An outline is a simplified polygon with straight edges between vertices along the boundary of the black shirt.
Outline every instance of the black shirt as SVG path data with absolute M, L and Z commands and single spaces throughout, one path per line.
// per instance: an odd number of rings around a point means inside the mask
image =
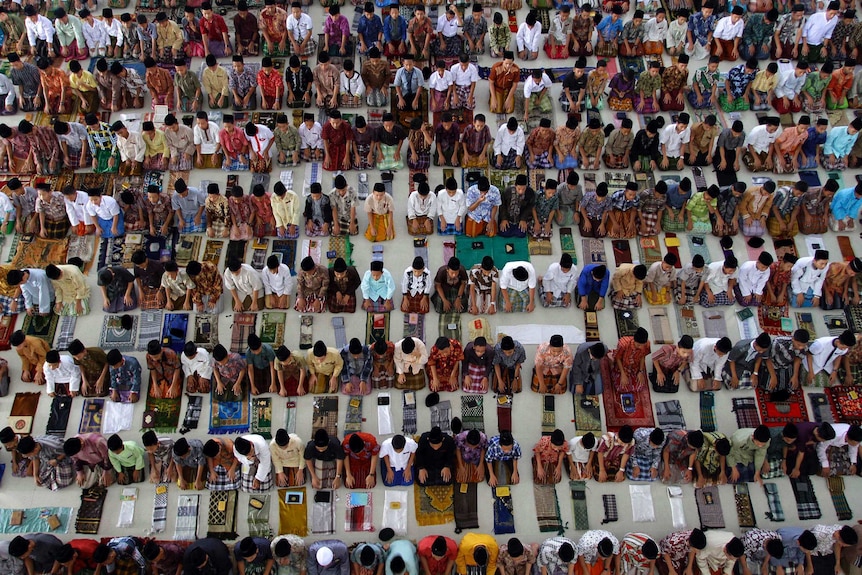
M 304 460 L 318 460 L 328 462 L 339 460 L 343 460 L 345 457 L 344 451 L 338 439 L 334 437 L 330 437 L 326 450 L 322 452 L 317 449 L 313 440 L 307 443 L 304 453 Z

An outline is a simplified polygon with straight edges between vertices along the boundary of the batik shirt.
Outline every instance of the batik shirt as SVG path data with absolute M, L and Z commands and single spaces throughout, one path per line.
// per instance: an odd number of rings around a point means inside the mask
M 640 204 L 640 199 L 637 193 L 634 198 L 630 199 L 626 198 L 625 190 L 617 190 L 612 194 L 610 202 L 613 208 L 625 212 L 633 209 L 637 210 Z
M 172 381 L 174 374 L 180 367 L 180 361 L 178 355 L 173 349 L 167 348 L 162 348 L 161 358 L 157 360 L 153 358 L 147 353 L 146 358 L 147 368 L 154 374 L 157 381 L 161 380 Z
M 632 44 L 643 41 L 645 32 L 643 22 L 635 28 L 633 21 L 628 21 L 623 27 L 620 42 L 626 41 Z
M 475 40 L 488 32 L 488 24 L 484 17 L 480 16 L 478 18 L 472 15 L 464 19 L 462 30 L 464 34 Z
M 552 211 L 556 211 L 559 206 L 559 198 L 556 193 L 549 197 L 545 193 L 537 194 L 535 205 L 535 209 L 540 222 L 546 223 Z
M 627 444 L 621 442 L 616 433 L 608 432 L 601 436 L 596 447 L 596 452 L 603 454 L 606 468 L 610 462 L 612 467 L 616 467 L 620 466 L 623 456 L 632 454 L 634 450 L 634 441 Z
M 300 149 L 300 139 L 298 131 L 294 126 L 289 125 L 287 130 L 276 129 L 272 131 L 275 142 L 276 149 L 279 151 L 295 151 Z
M 154 203 L 150 201 L 148 196 L 143 200 L 146 210 L 150 215 L 150 222 L 157 228 L 162 226 L 172 211 L 171 198 L 165 193 L 160 193 L 157 202 Z
M 717 199 L 717 210 L 719 214 L 725 222 L 729 222 L 733 220 L 736 214 L 737 208 L 743 197 L 739 196 L 735 196 L 730 190 L 726 190 L 721 193 Z
M 709 71 L 708 67 L 701 67 L 695 73 L 692 82 L 692 86 L 697 85 L 702 95 L 706 98 L 710 96 L 713 89 L 719 81 L 720 77 L 720 72 L 717 70 L 713 72 Z
M 594 22 L 591 18 L 586 18 L 578 17 L 573 19 L 572 32 L 575 38 L 580 43 L 589 42 L 591 38 Z
M 501 572 L 505 575 L 529 575 L 526 570 L 528 565 L 536 564 L 536 553 L 534 549 L 535 545 L 523 545 L 523 554 L 517 558 L 513 558 L 509 553 L 507 544 L 504 544 L 499 547 L 498 564 Z M 549 569 L 549 575 L 553 574 Z
M 621 569 L 623 573 L 632 573 L 641 574 L 649 571 L 650 567 L 650 561 L 646 559 L 641 550 L 644 544 L 648 541 L 652 540 L 648 535 L 641 533 L 628 533 L 620 543 L 620 557 Z
M 843 18 L 839 20 L 834 29 L 830 39 L 831 43 L 841 49 L 843 49 L 851 34 L 855 26 L 856 22 L 849 19 Z
M 823 96 L 825 90 L 830 81 L 831 77 L 821 78 L 820 71 L 813 71 L 807 74 L 802 90 L 802 91 L 807 93 L 815 100 L 820 100 Z
M 688 430 L 676 429 L 666 434 L 666 439 L 664 449 L 668 454 L 668 460 L 671 465 L 680 465 L 684 464 L 687 468 L 689 459 L 697 450 L 690 446 L 687 440 Z M 674 346 L 664 346 L 668 348 Z M 676 353 L 672 354 L 677 357 Z
M 720 456 L 715 448 L 715 444 L 718 440 L 727 438 L 725 434 L 718 432 L 703 432 L 704 438 L 704 445 L 698 450 L 697 460 L 707 474 L 713 474 L 719 470 Z
M 817 545 L 811 553 L 813 556 L 824 557 L 834 554 L 833 546 L 835 542 L 834 534 L 842 528 L 841 524 L 829 525 L 817 524 L 809 530 L 815 535 L 817 541 Z
M 462 143 L 465 144 L 467 150 L 471 155 L 475 155 L 481 153 L 485 146 L 492 141 L 490 130 L 488 126 L 484 126 L 482 131 L 478 132 L 476 131 L 474 126 L 471 124 L 465 128 L 462 138 Z
M 785 217 L 790 215 L 802 201 L 804 196 L 801 194 L 797 196 L 793 194 L 793 188 L 789 186 L 782 186 L 775 191 L 774 198 L 772 206 L 778 210 L 781 215 Z
M 124 363 L 118 367 L 109 367 L 110 387 L 112 390 L 123 391 L 127 391 L 140 394 L 141 376 L 141 366 L 137 359 L 131 356 L 123 355 Z
M 666 91 L 673 91 L 678 90 L 687 85 L 688 77 L 688 71 L 682 71 L 676 66 L 673 66 L 666 68 L 662 75 L 662 88 Z
M 706 45 L 708 36 L 715 30 L 717 20 L 717 16 L 713 14 L 705 18 L 702 12 L 697 12 L 690 17 L 688 21 L 688 30 L 691 32 L 694 39 L 703 46 Z
M 229 73 L 229 88 L 237 92 L 242 98 L 250 91 L 254 91 L 257 86 L 257 78 L 250 68 L 244 67 L 240 73 L 233 70 Z
M 570 539 L 561 536 L 557 536 L 545 540 L 541 545 L 536 562 L 538 566 L 546 569 L 549 575 L 559 575 L 567 573 L 569 564 L 562 561 L 559 556 L 559 550 L 564 544 L 568 544 L 577 552 L 578 547 L 576 543 Z
M 247 365 L 245 360 L 239 353 L 229 353 L 225 362 L 214 362 L 213 367 L 222 379 L 226 389 L 235 384 L 239 377 L 246 369 Z
M 766 557 L 766 551 L 764 548 L 765 543 L 771 539 L 782 539 L 776 531 L 770 531 L 758 528 L 752 528 L 745 532 L 741 538 L 744 548 L 745 557 L 750 561 L 759 564 L 763 562 Z
M 468 429 L 455 436 L 455 442 L 457 447 L 461 453 L 462 459 L 466 464 L 478 465 L 482 463 L 482 453 L 486 448 L 488 444 L 487 436 L 480 431 L 480 440 L 478 444 L 474 446 L 467 442 Z
M 633 458 L 639 462 L 647 462 L 648 460 L 651 469 L 657 469 L 661 458 L 662 446 L 652 447 L 650 440 L 650 434 L 656 428 L 642 427 L 634 431 L 634 441 Z
M 495 267 L 487 274 L 482 272 L 481 264 L 476 264 L 468 271 L 469 285 L 475 286 L 477 291 L 481 294 L 490 294 L 493 284 L 495 283 L 499 284 L 499 270 Z
M 742 42 L 751 46 L 760 46 L 764 44 L 769 44 L 774 34 L 775 23 L 766 23 L 763 14 L 751 14 L 744 28 Z
M 757 70 L 754 70 L 750 73 L 746 73 L 746 69 L 745 64 L 741 64 L 734 67 L 727 74 L 727 81 L 730 85 L 731 94 L 736 98 L 742 97 L 750 83 L 753 82 L 757 74 Z
M 655 214 L 665 207 L 666 199 L 664 195 L 657 195 L 651 190 L 644 190 L 639 192 L 637 197 L 639 204 L 640 211 L 649 214 Z
M 589 156 L 594 156 L 598 154 L 604 144 L 604 133 L 600 130 L 587 129 L 579 136 L 578 145 L 582 151 Z
M 321 299 L 325 298 L 329 283 L 329 275 L 327 269 L 318 265 L 312 270 L 307 272 L 303 270 L 297 277 L 297 297 L 305 298 L 316 297 Z
M 490 222 L 492 208 L 501 205 L 501 199 L 499 189 L 492 184 L 485 199 L 485 200 L 469 213 L 469 217 L 476 222 Z M 480 192 L 477 185 L 469 187 L 466 196 L 466 202 L 467 206 L 473 205 L 480 198 Z
M 586 212 L 589 218 L 594 219 L 598 219 L 602 218 L 604 214 L 612 209 L 612 203 L 606 195 L 605 200 L 599 201 L 596 192 L 590 191 L 585 193 L 580 205 Z
M 675 567 L 683 567 L 682 562 L 686 559 L 690 549 L 689 541 L 692 531 L 690 530 L 671 532 L 659 542 L 659 550 L 662 555 L 667 555 Z
M 613 555 L 619 555 L 619 542 L 615 536 L 608 531 L 597 529 L 593 529 L 584 533 L 578 541 L 577 546 L 576 555 L 583 558 L 588 565 L 594 565 L 599 558 L 598 553 L 598 546 L 601 541 L 607 538 L 613 543 Z
M 652 97 L 654 93 L 661 89 L 662 83 L 662 78 L 660 74 L 653 75 L 648 72 L 650 71 L 644 71 L 639 76 L 636 85 L 636 91 L 643 94 L 644 97 Z
M 204 294 L 208 296 L 211 303 L 221 297 L 223 290 L 223 282 L 216 266 L 210 262 L 201 262 L 202 270 L 194 279 L 195 284 L 194 297 L 194 303 L 201 305 Z
M 556 129 L 555 147 L 563 154 L 568 155 L 575 156 L 576 152 L 577 143 L 580 137 L 580 130 L 576 128 L 574 129 L 569 129 L 566 125 L 562 125 Z
M 550 436 L 543 436 L 533 448 L 533 452 L 538 461 L 542 464 L 555 464 L 559 459 L 560 455 L 566 453 L 569 445 L 565 442 L 559 446 L 554 445 L 551 441 Z
M 798 32 L 806 24 L 806 18 L 804 17 L 795 22 L 792 18 L 792 13 L 781 15 L 776 24 L 776 29 L 779 35 L 779 41 L 783 44 L 794 43 Z
M 344 363 L 344 368 L 341 374 L 343 382 L 349 382 L 352 376 L 358 377 L 360 381 L 368 381 L 372 371 L 373 365 L 372 357 L 370 351 L 365 345 L 362 353 L 357 356 L 350 352 L 348 347 L 343 348 L 340 353 Z

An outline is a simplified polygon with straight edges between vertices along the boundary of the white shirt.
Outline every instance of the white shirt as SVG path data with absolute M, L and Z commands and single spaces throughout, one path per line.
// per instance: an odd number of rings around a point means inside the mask
M 79 190 L 76 194 L 74 201 L 70 201 L 66 195 L 64 198 L 67 216 L 69 218 L 71 226 L 76 227 L 81 221 L 86 225 L 92 225 L 94 221 L 86 209 L 89 199 L 88 195 L 84 192 Z
M 80 392 L 81 372 L 79 367 L 75 365 L 72 357 L 68 355 L 61 355 L 59 365 L 57 369 L 52 369 L 46 361 L 43 365 L 43 372 L 46 385 L 46 393 L 50 394 L 55 392 L 55 385 L 58 383 L 68 384 L 69 391 Z
M 425 267 L 419 276 L 414 275 L 412 265 L 407 267 L 402 275 L 401 290 L 401 294 L 408 294 L 413 297 L 420 295 L 430 295 L 434 289 L 434 282 L 429 269 Z
M 273 132 L 266 126 L 259 124 L 255 124 L 258 133 L 253 136 L 245 135 L 250 144 L 251 150 L 260 156 L 265 152 L 269 142 L 274 138 Z
M 287 31 L 292 34 L 295 41 L 301 43 L 309 32 L 313 30 L 313 22 L 311 18 L 308 14 L 302 13 L 299 19 L 295 18 L 291 13 L 287 18 Z
M 234 446 L 234 456 L 242 465 L 244 473 L 255 461 L 258 464 L 255 478 L 262 483 L 269 477 L 272 465 L 270 448 L 268 442 L 262 436 L 255 434 L 248 434 L 240 436 L 252 443 L 254 454 L 254 459 L 250 459 L 238 452 Z
M 33 22 L 30 17 L 24 17 L 24 21 L 27 35 L 30 46 L 35 46 L 37 38 L 45 41 L 49 44 L 52 44 L 55 31 L 52 23 L 49 19 L 38 13 L 36 22 Z
M 827 272 L 828 266 L 821 270 L 815 269 L 813 265 L 814 257 L 803 257 L 798 259 L 791 269 L 791 291 L 795 294 L 805 294 L 810 288 L 816 297 L 820 296 Z
M 89 201 L 86 206 L 87 213 L 92 217 L 102 220 L 111 220 L 116 216 L 120 214 L 120 208 L 117 201 L 113 197 L 107 196 L 101 196 L 101 200 L 99 206 Z
M 117 46 L 123 46 L 124 39 L 123 32 L 123 26 L 119 18 L 112 18 L 110 24 L 103 20 L 103 23 L 106 29 L 109 36 L 115 38 Z
M 419 217 L 427 217 L 433 219 L 437 213 L 437 197 L 432 192 L 424 197 L 419 194 L 418 191 L 413 191 L 408 198 L 408 210 L 407 215 L 408 219 L 413 219 Z M 444 189 L 440 194 L 446 193 Z
M 344 71 L 341 72 L 340 77 L 340 93 L 346 94 L 358 97 L 365 95 L 366 87 L 360 74 L 354 70 L 354 73 L 352 77 L 348 77 Z
M 458 18 L 453 16 L 450 20 L 448 17 L 448 13 L 445 12 L 439 16 L 437 21 L 436 32 L 441 33 L 447 38 L 452 38 L 457 35 L 459 27 Z
M 859 445 L 854 446 L 847 444 L 846 435 L 851 425 L 844 423 L 833 423 L 832 426 L 835 432 L 835 438 L 831 440 L 821 441 L 816 446 L 816 451 L 818 459 L 822 467 L 829 467 L 828 452 L 829 448 L 834 447 L 842 447 L 847 446 L 848 450 L 848 454 L 852 463 L 856 463 Z
M 738 267 L 738 285 L 743 296 L 756 295 L 761 296 L 770 275 L 770 269 L 767 267 L 764 271 L 760 271 L 757 267 L 757 261 L 746 261 Z
M 301 142 L 301 149 L 323 149 L 322 132 L 322 126 L 316 121 L 310 130 L 306 125 L 304 121 L 298 129 Z
M 583 445 L 583 436 L 577 436 L 568 441 L 569 448 L 568 453 L 576 464 L 577 463 L 586 464 L 589 460 L 589 455 L 597 449 L 599 442 L 597 441 L 592 449 L 586 449 Z
M 228 269 L 225 270 L 223 276 L 226 290 L 231 291 L 236 290 L 242 300 L 244 295 L 251 296 L 255 290 L 259 292 L 263 290 L 263 285 L 260 272 L 259 272 L 247 264 L 242 264 L 238 274 L 235 274 Z
M 200 154 L 215 154 L 219 141 L 219 126 L 213 122 L 209 122 L 206 130 L 200 128 L 196 122 L 193 129 L 194 145 L 201 145 Z
M 542 78 L 540 82 L 536 82 L 531 74 L 524 82 L 524 99 L 529 98 L 531 94 L 540 92 L 543 90 L 551 88 L 552 83 L 549 77 L 546 73 L 543 73 Z
M 796 75 L 796 69 L 795 67 L 790 70 L 781 73 L 779 80 L 774 92 L 776 98 L 786 97 L 791 100 L 800 94 L 806 79 L 806 73 L 799 76 Z
M 660 136 L 660 144 L 666 145 L 666 153 L 667 157 L 677 158 L 681 156 L 681 146 L 690 142 L 690 136 L 691 132 L 689 124 L 681 133 L 677 131 L 677 124 L 670 124 L 663 129 Z
M 740 17 L 734 24 L 731 16 L 725 16 L 719 20 L 713 33 L 713 38 L 724 40 L 732 40 L 736 38 L 742 38 L 745 21 Z
M 812 357 L 813 372 L 816 374 L 823 371 L 830 375 L 833 373 L 835 360 L 848 352 L 850 348 L 839 349 L 834 345 L 838 338 L 831 336 L 817 338 L 809 347 L 809 352 Z M 855 459 L 850 461 L 855 463 Z
M 57 136 L 58 142 L 66 144 L 68 148 L 73 149 L 82 150 L 84 145 L 87 145 L 87 135 L 86 128 L 83 124 L 76 122 L 68 122 L 69 129 L 69 133 Z
M 775 141 L 782 131 L 780 128 L 772 133 L 768 133 L 766 125 L 759 125 L 752 129 L 748 134 L 743 145 L 746 146 L 751 145 L 757 153 L 767 152 L 769 148 Z
M 831 39 L 832 34 L 838 22 L 837 14 L 831 20 L 827 20 L 827 16 L 825 12 L 818 12 L 809 17 L 802 30 L 802 39 L 811 45 L 821 45 L 824 39 Z
M 295 292 L 296 284 L 296 279 L 292 276 L 290 268 L 283 263 L 278 266 L 274 273 L 268 267 L 261 271 L 261 278 L 263 285 L 265 294 L 270 295 L 274 294 L 279 296 L 287 294 L 291 295 Z
M 82 19 L 82 32 L 88 48 L 93 50 L 107 46 L 109 39 L 108 29 L 102 21 L 94 18 L 93 17 L 92 26 L 87 19 Z
M 444 189 L 437 194 L 437 199 L 436 206 L 437 214 L 443 217 L 447 223 L 454 223 L 457 218 L 463 218 L 466 214 L 467 209 L 465 195 L 461 189 L 457 189 L 452 196 Z
M 542 279 L 542 287 L 546 293 L 551 293 L 556 296 L 572 293 L 577 282 L 578 276 L 576 266 L 573 266 L 568 272 L 564 272 L 558 262 L 553 262 L 549 267 Z
M 117 132 L 117 147 L 120 153 L 120 157 L 123 162 L 131 160 L 138 162 L 143 162 L 146 149 L 144 142 L 140 133 L 128 131 L 128 137 L 122 137 Z
M 711 373 L 713 378 L 720 378 L 724 366 L 727 360 L 728 354 L 720 355 L 714 350 L 719 338 L 699 338 L 694 342 L 692 358 L 690 362 L 690 371 L 692 380 L 704 379 L 704 373 Z
M 664 42 L 668 32 L 669 26 L 667 19 L 659 22 L 654 18 L 650 18 L 644 25 L 644 41 L 657 42 Z
M 187 377 L 196 373 L 203 379 L 212 379 L 213 366 L 210 354 L 204 348 L 198 347 L 194 358 L 189 358 L 183 353 L 181 354 L 181 363 L 184 375 Z
M 459 62 L 451 67 L 450 71 L 456 85 L 461 86 L 469 86 L 474 83 L 479 81 L 478 69 L 475 64 L 468 63 L 466 70 L 462 68 L 462 64 Z
M 501 154 L 505 157 L 509 154 L 510 150 L 515 149 L 518 155 L 522 155 L 525 145 L 525 137 L 523 129 L 519 125 L 515 132 L 511 133 L 505 124 L 500 128 L 494 141 L 494 154 Z
M 16 94 L 14 85 L 11 80 L 8 76 L 4 74 L 0 74 L 0 96 L 6 95 L 6 104 L 11 105 L 14 100 Z M 9 101 L 10 94 L 13 100 Z
M 454 78 L 452 72 L 444 69 L 442 75 L 440 74 L 438 70 L 432 73 L 428 81 L 428 88 L 434 90 L 445 92 L 454 84 Z
M 524 261 L 507 262 L 500 272 L 500 289 L 503 290 L 510 288 L 516 291 L 522 291 L 526 289 L 532 289 L 536 287 L 537 282 L 535 270 L 531 263 Z M 528 278 L 524 281 L 520 281 L 514 278 L 513 273 L 516 267 L 524 267 L 528 273 Z
M 400 471 L 406 469 L 411 456 L 416 452 L 418 445 L 416 441 L 409 437 L 405 436 L 405 445 L 399 454 L 392 445 L 392 438 L 388 438 L 382 442 L 379 453 L 379 457 L 382 461 L 384 457 L 388 457 L 389 465 L 396 471 Z
M 702 277 L 702 281 L 706 282 L 713 294 L 727 292 L 730 279 L 734 279 L 738 277 L 738 268 L 730 275 L 725 274 L 723 270 L 724 265 L 724 261 L 708 263 Z
M 519 51 L 527 49 L 532 52 L 538 52 L 540 47 L 541 40 L 542 26 L 540 22 L 536 22 L 531 29 L 524 21 L 519 27 L 516 37 L 517 46 Z
M 5 224 L 8 217 L 8 221 L 14 221 L 15 217 L 15 208 L 9 196 L 4 193 L 0 193 L 0 222 Z

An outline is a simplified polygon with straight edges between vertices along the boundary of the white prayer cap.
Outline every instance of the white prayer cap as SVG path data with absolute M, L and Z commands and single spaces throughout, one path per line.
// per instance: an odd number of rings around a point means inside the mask
M 329 566 L 333 560 L 333 553 L 331 549 L 327 547 L 322 547 L 317 550 L 316 557 L 317 562 L 320 566 L 325 567 Z

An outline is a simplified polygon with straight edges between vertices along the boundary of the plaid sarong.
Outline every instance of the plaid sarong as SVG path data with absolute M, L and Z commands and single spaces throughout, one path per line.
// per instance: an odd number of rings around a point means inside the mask
M 185 541 L 193 541 L 197 539 L 198 516 L 200 496 L 196 494 L 192 495 L 180 495 L 178 499 L 177 510 L 175 533 L 174 540 Z
M 59 328 L 54 346 L 54 348 L 60 351 L 66 351 L 69 345 L 74 338 L 74 330 L 76 326 L 77 316 L 61 316 L 59 324 Z
M 676 400 L 669 400 L 671 401 L 657 402 L 655 405 L 658 424 L 665 432 L 676 429 L 686 429 L 685 422 L 680 402 Z
M 155 491 L 151 527 L 153 533 L 162 533 L 166 527 L 168 492 L 168 484 L 161 483 L 155 486 Z
M 411 435 L 415 434 L 417 431 L 417 421 L 416 398 L 415 392 L 410 390 L 404 390 L 402 393 L 402 400 L 403 418 L 402 429 L 403 433 Z
M 475 429 L 484 432 L 484 417 L 483 398 L 478 396 L 461 396 L 461 418 L 464 429 L 468 430 Z
M 209 474 L 206 482 L 206 488 L 211 491 L 235 491 L 239 489 L 240 484 L 239 475 L 237 474 L 234 479 L 231 479 L 225 467 L 220 464 L 215 466 L 214 471 L 216 475 L 216 479 L 214 482 L 209 479 Z
M 346 508 L 346 514 L 344 528 L 345 532 L 369 532 L 374 531 L 373 520 L 372 494 L 369 492 L 358 492 L 354 491 L 349 493 L 347 497 Z
M 431 427 L 439 426 L 444 433 L 451 433 L 451 405 L 450 401 L 446 400 L 438 403 L 430 408 Z
M 698 512 L 702 529 L 710 528 L 715 529 L 723 529 L 725 525 L 720 503 L 718 487 L 714 486 L 707 486 L 707 487 L 695 489 L 695 495 Z
M 571 481 L 569 482 L 572 499 L 574 524 L 574 530 L 585 530 L 589 529 L 588 509 L 586 498 L 586 485 L 585 481 Z
M 460 312 L 454 311 L 448 311 L 450 312 L 440 313 L 438 317 L 438 332 L 440 336 L 461 341 L 461 316 Z
M 529 289 L 519 291 L 508 287 L 507 292 L 512 306 L 511 313 L 525 312 L 526 308 L 530 301 Z
M 316 534 L 331 534 L 335 532 L 335 507 L 333 499 L 333 491 L 323 490 L 315 492 L 314 499 L 311 505 L 312 514 L 311 523 L 311 533 Z
M 732 410 L 735 414 L 737 422 L 738 428 L 755 428 L 761 424 L 760 418 L 755 398 L 732 398 Z
M 796 499 L 799 518 L 801 520 L 806 520 L 819 519 L 822 515 L 814 491 L 810 478 L 806 476 L 802 476 L 796 479 L 790 478 L 790 482 Z
M 844 493 L 844 481 L 843 477 L 837 476 L 832 476 L 827 478 L 827 484 L 836 512 L 838 519 L 842 521 L 850 520 L 853 515 Z
M 149 341 L 159 339 L 161 335 L 161 331 L 163 323 L 162 315 L 162 311 L 143 311 L 140 316 L 137 351 L 145 351 Z
M 242 353 L 246 350 L 248 336 L 256 331 L 256 324 L 257 314 L 253 313 L 235 313 L 231 334 L 230 351 L 234 353 Z
M 765 483 L 763 485 L 769 510 L 766 514 L 766 517 L 772 521 L 776 522 L 780 522 L 784 521 L 784 514 L 780 498 L 777 484 L 773 483 Z
M 714 392 L 710 391 L 700 392 L 700 404 L 701 430 L 707 432 L 714 432 L 716 429 L 716 424 L 715 403 Z
M 619 518 L 618 513 L 618 509 L 616 499 L 614 494 L 603 494 L 602 497 L 604 511 L 605 515 L 601 523 L 603 525 L 609 523 L 618 521 Z
M 535 505 L 540 532 L 555 532 L 559 535 L 564 534 L 564 529 L 560 515 L 559 505 L 555 485 L 533 485 Z
M 808 397 L 811 403 L 814 420 L 818 423 L 826 422 L 831 423 L 835 423 L 826 395 L 821 393 L 809 393 Z
M 329 435 L 335 437 L 338 435 L 338 397 L 330 396 L 315 396 L 313 403 L 312 434 L 318 429 L 322 428 L 326 430 Z

